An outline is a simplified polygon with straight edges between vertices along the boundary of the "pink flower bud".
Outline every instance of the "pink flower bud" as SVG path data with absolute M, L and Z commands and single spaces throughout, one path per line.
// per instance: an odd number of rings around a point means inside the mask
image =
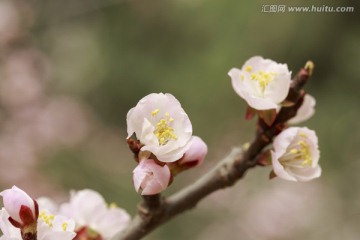
M 206 143 L 199 137 L 197 136 L 193 136 L 190 141 L 189 144 L 189 148 L 185 153 L 183 158 L 179 161 L 179 165 L 186 165 L 190 167 L 197 166 L 201 164 L 202 164 L 204 159 L 207 154 L 208 150 Z
M 3 198 L 4 209 L 8 212 L 9 216 L 9 220 L 15 227 L 20 228 L 31 224 L 36 223 L 39 214 L 38 207 L 37 203 L 26 193 L 22 190 L 14 186 L 10 189 L 7 189 L 1 192 L 0 194 Z
M 144 159 L 140 161 L 138 166 L 134 169 L 133 174 L 133 180 L 136 191 L 144 195 L 153 195 L 161 192 L 166 189 L 169 183 L 171 175 L 169 167 L 167 165 L 161 166 L 155 163 L 155 161 L 151 159 Z

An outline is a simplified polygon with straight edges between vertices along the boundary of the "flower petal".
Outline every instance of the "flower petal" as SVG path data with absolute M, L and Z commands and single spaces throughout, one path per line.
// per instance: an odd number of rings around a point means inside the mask
M 314 106 L 315 108 L 316 102 L 315 98 L 308 94 L 307 93 L 304 97 L 304 101 L 302 105 L 298 110 L 296 116 L 289 120 L 288 123 L 291 124 L 298 124 L 303 122 L 309 119 L 314 115 L 315 111 Z
M 90 227 L 99 233 L 100 233 L 103 239 L 110 239 L 114 237 L 114 236 L 122 231 L 126 228 L 130 221 L 130 217 L 128 213 L 122 209 L 118 208 L 110 208 L 100 214 L 96 217 Z
M 0 194 L 3 198 L 3 200 L 4 206 L 6 210 L 13 219 L 20 223 L 22 223 L 22 218 L 21 220 L 20 214 L 21 206 L 24 206 L 29 208 L 30 212 L 30 216 L 27 217 L 35 219 L 35 208 L 34 201 L 29 195 L 19 188 L 15 186 L 14 185 L 11 189 L 7 189 L 1 192 Z

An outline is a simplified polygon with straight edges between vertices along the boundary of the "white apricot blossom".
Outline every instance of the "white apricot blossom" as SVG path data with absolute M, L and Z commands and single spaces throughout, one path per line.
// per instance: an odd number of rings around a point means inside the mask
M 236 93 L 246 101 L 250 107 L 259 110 L 279 109 L 279 105 L 287 96 L 291 81 L 291 73 L 288 69 L 287 64 L 280 64 L 269 59 L 265 59 L 259 56 L 254 56 L 245 62 L 241 69 L 233 68 L 227 73 L 231 78 L 233 87 Z
M 85 189 L 80 191 L 73 191 L 72 190 L 69 203 L 65 203 L 60 206 L 60 213 L 66 216 L 73 218 L 75 221 L 77 233 L 84 231 L 82 230 L 90 231 L 95 234 L 99 234 L 101 238 L 105 240 L 110 239 L 126 228 L 130 220 L 129 214 L 124 210 L 116 206 L 116 204 L 107 204 L 102 196 L 96 191 L 88 189 Z
M 318 139 L 316 133 L 306 127 L 298 128 L 300 127 L 291 127 L 280 133 L 274 140 L 273 146 L 275 151 L 271 151 L 273 171 L 277 176 L 286 180 L 295 181 L 308 181 L 321 176 L 321 169 L 319 165 L 320 152 L 318 146 Z
M 314 97 L 308 94 L 307 93 L 304 97 L 304 100 L 301 106 L 298 110 L 296 116 L 292 118 L 287 122 L 290 124 L 298 124 L 305 121 L 309 119 L 314 115 L 315 111 L 315 109 L 316 101 Z
M 158 94 L 153 93 L 142 98 L 134 108 L 130 109 L 127 115 L 127 125 L 128 139 L 135 133 L 136 137 L 142 145 L 141 152 L 152 152 L 160 162 L 173 162 L 179 160 L 184 154 L 188 147 L 188 142 L 190 141 L 192 134 L 192 126 L 188 116 L 182 108 L 180 103 L 173 95 L 169 94 L 158 93 Z

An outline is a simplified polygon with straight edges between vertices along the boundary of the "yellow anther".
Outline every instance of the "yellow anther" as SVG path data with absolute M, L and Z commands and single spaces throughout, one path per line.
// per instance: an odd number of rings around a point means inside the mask
M 310 147 L 305 141 L 300 140 L 298 143 L 300 146 L 300 147 L 299 151 L 301 155 L 301 159 L 303 159 L 303 162 L 301 164 L 304 168 L 306 165 L 311 166 L 313 161 L 312 158 L 311 154 Z
M 264 72 L 260 70 L 256 73 L 252 73 L 250 76 L 251 80 L 257 81 L 261 89 L 261 90 L 263 94 L 265 90 L 269 83 L 273 81 L 276 75 L 276 73 L 270 72 Z
M 63 232 L 64 231 L 66 231 L 68 224 L 67 222 L 63 222 L 62 225 Z
M 307 138 L 307 134 L 303 133 L 305 132 L 301 132 L 298 134 L 302 137 Z
M 165 114 L 166 117 L 169 117 L 169 113 L 167 111 Z
M 308 165 L 309 166 L 313 165 L 312 164 L 312 159 L 311 158 L 309 159 L 305 159 L 301 164 L 302 167 L 304 167 Z
M 54 215 L 50 214 L 48 214 L 44 211 L 41 211 L 39 215 L 39 219 L 40 217 L 48 226 L 52 227 L 52 223 L 54 219 Z
M 245 69 L 246 72 L 251 72 L 252 70 L 252 66 L 246 66 Z
M 297 154 L 299 151 L 295 148 L 294 148 L 290 150 L 290 153 L 293 154 Z
M 112 209 L 118 208 L 118 205 L 114 202 L 113 202 L 109 204 L 109 208 Z
M 156 109 L 152 111 L 151 114 L 153 117 L 157 115 L 159 113 L 160 109 Z
M 304 142 L 306 141 L 301 140 L 297 143 L 302 146 L 308 145 Z

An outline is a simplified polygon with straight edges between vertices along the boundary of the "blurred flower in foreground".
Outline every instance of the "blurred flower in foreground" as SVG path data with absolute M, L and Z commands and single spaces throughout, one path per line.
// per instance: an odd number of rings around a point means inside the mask
M 318 235 L 317 233 L 329 232 L 325 230 L 331 227 L 338 226 L 341 215 L 341 205 L 339 205 L 337 194 L 334 189 L 319 181 L 309 184 L 293 184 L 287 181 L 282 181 L 259 184 L 258 179 L 259 175 L 249 175 L 247 179 L 247 184 L 242 187 L 242 191 L 227 191 L 211 195 L 209 200 L 204 203 L 205 210 L 221 218 L 204 228 L 200 237 L 195 238 L 199 240 L 234 239 L 234 232 L 240 232 L 243 239 L 250 240 L 280 240 L 329 239 L 337 239 L 329 236 Z M 242 204 L 239 204 L 239 199 L 241 199 Z M 319 230 L 319 232 L 313 230 L 315 229 Z
M 0 47 L 8 48 L 13 47 L 11 44 L 15 45 L 25 37 L 27 36 L 29 28 L 33 25 L 34 21 L 34 12 L 29 1 L 0 0 Z M 17 44 L 22 47 L 26 44 L 21 44 Z
M 0 81 L 0 98 L 2 103 L 7 109 L 12 108 L 27 107 L 42 99 L 44 97 L 45 81 L 48 77 L 49 68 L 49 64 L 44 56 L 39 51 L 32 49 L 27 49 L 25 50 L 18 50 L 9 55 L 4 63 Z
M 155 163 L 155 161 L 151 159 L 142 159 L 138 165 L 133 172 L 133 179 L 135 190 L 143 195 L 153 195 L 159 193 L 167 188 L 169 184 L 171 176 L 170 170 L 167 165 L 161 166 Z
M 289 120 L 288 123 L 291 124 L 298 124 L 305 121 L 309 119 L 314 115 L 315 111 L 314 107 L 315 107 L 316 102 L 315 98 L 308 94 L 307 93 L 304 97 L 304 99 L 303 103 L 299 109 L 298 110 L 296 116 Z
M 9 221 L 18 227 L 18 228 L 27 226 L 35 223 L 37 219 L 38 215 L 38 207 L 33 199 L 22 190 L 14 186 L 10 189 L 7 189 L 0 193 L 3 198 L 4 207 L 10 216 Z
M 89 189 L 84 189 L 84 190 L 71 192 L 70 201 L 61 205 L 60 209 L 60 213 L 74 219 L 76 224 L 76 229 L 77 235 L 75 239 L 83 239 L 88 237 L 92 239 L 103 239 L 105 240 L 110 239 L 126 228 L 130 220 L 130 217 L 126 211 L 118 207 L 114 204 L 107 205 L 103 197 L 98 193 Z
M 52 240 L 56 239 L 61 240 L 72 240 L 76 235 L 74 231 L 75 224 L 73 220 L 59 215 L 54 215 L 45 209 L 41 209 L 40 214 L 37 202 L 20 189 L 14 186 L 12 189 L 7 189 L 0 194 L 2 195 L 5 207 L 0 210 L 0 228 L 4 235 L 0 238 L 3 240 L 18 240 L 25 239 Z
M 32 127 L 34 131 L 34 137 L 37 138 L 39 145 L 44 147 L 61 144 L 70 147 L 80 143 L 85 139 L 90 130 L 89 112 L 83 104 L 70 97 L 64 96 L 57 96 L 50 99 L 45 106 L 34 113 L 34 120 L 36 120 Z
M 1 166 L 0 171 L 0 180 L 4 183 L 10 183 L 16 181 L 20 178 L 25 178 L 36 163 L 37 158 L 34 150 L 31 145 L 31 141 L 25 137 L 22 131 L 21 133 L 21 128 L 18 124 L 17 132 L 5 132 L 3 128 L 0 137 L 0 162 Z M 16 174 L 14 174 L 14 169 L 16 169 Z
M 11 1 L 6 1 L 2 0 L 1 2 L 0 0 L 0 45 L 5 44 L 9 42 L 18 37 L 21 33 L 21 29 L 20 18 L 18 10 L 16 9 L 15 4 Z
M 255 56 L 246 61 L 241 70 L 236 68 L 231 69 L 228 74 L 231 78 L 233 87 L 236 93 L 246 101 L 251 108 L 258 110 L 278 109 L 280 104 L 287 96 L 289 90 L 291 79 L 291 74 L 286 64 L 279 64 L 269 59 L 265 59 L 259 56 Z
M 173 95 L 160 93 L 158 94 L 153 93 L 142 98 L 134 108 L 130 109 L 127 115 L 127 125 L 128 139 L 135 133 L 135 137 L 143 145 L 140 150 L 143 152 L 149 152 L 154 154 L 160 162 L 173 162 L 179 160 L 184 154 L 188 147 L 188 142 L 190 141 L 192 134 L 192 126 L 190 121 L 178 100 Z
M 286 180 L 295 181 L 308 181 L 317 178 L 321 175 L 321 169 L 318 163 L 320 156 L 320 152 L 318 148 L 318 140 L 315 132 L 305 127 L 301 128 L 297 127 L 292 127 L 285 130 L 276 137 L 273 144 L 275 151 L 271 151 L 273 171 L 277 176 Z

